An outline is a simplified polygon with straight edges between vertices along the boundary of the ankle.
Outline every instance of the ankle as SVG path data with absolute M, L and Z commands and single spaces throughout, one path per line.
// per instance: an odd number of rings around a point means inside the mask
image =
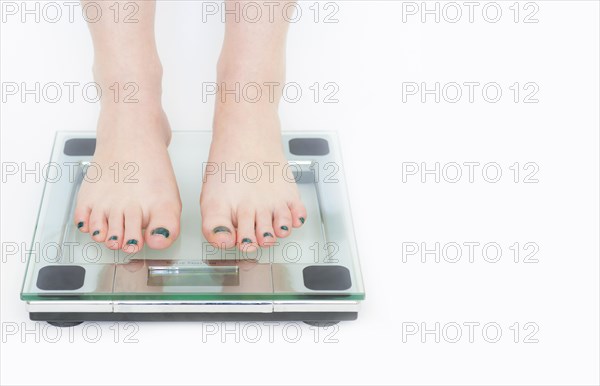
M 171 138 L 171 129 L 166 115 L 161 106 L 154 107 L 140 106 L 130 104 L 126 106 L 115 104 L 101 105 L 101 107 L 97 130 L 98 143 L 114 143 L 115 140 L 122 143 L 132 143 L 132 141 L 139 142 L 142 138 L 144 143 L 151 144 L 156 144 L 163 143 L 169 145 Z
M 281 133 L 279 121 L 276 117 L 271 123 L 264 120 L 262 124 L 256 124 L 252 118 L 244 120 L 222 119 L 215 115 L 212 133 L 212 142 L 217 146 L 222 146 L 243 149 L 253 149 L 257 151 L 261 149 L 269 149 L 281 147 Z
M 283 63 L 278 64 L 276 60 L 272 62 L 258 63 L 247 62 L 238 58 L 231 59 L 227 59 L 222 56 L 219 59 L 217 66 L 217 89 L 216 102 L 225 104 L 232 102 L 241 105 L 246 104 L 249 106 L 271 105 L 274 109 L 277 109 L 285 84 L 285 68 Z
M 111 105 L 123 107 L 129 105 L 139 105 L 152 107 L 161 109 L 162 85 L 163 68 L 160 62 L 146 65 L 125 65 L 117 63 L 95 62 L 92 68 L 95 80 L 99 87 L 101 105 L 107 107 Z

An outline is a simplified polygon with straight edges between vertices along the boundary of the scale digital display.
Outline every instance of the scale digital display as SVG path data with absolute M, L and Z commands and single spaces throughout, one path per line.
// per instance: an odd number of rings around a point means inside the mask
M 236 266 L 220 266 L 216 267 L 204 266 L 148 266 L 148 275 L 147 286 L 239 286 L 239 268 Z

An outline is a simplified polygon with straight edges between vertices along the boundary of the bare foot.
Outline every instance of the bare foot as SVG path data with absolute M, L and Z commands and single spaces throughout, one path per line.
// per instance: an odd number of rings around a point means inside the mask
M 298 189 L 282 149 L 279 121 L 276 110 L 276 105 L 268 104 L 249 105 L 232 103 L 217 108 L 210 152 L 205 174 L 200 202 L 202 215 L 202 225 L 203 233 L 207 240 L 217 247 L 228 248 L 235 246 L 245 251 L 255 250 L 258 246 L 265 247 L 272 246 L 278 238 L 288 237 L 294 227 L 300 227 L 306 220 L 306 210 L 301 201 Z
M 139 103 L 121 104 L 103 101 L 97 131 L 97 143 L 91 166 L 78 194 L 74 220 L 80 231 L 89 233 L 94 241 L 105 243 L 111 249 L 122 249 L 127 252 L 134 253 L 140 250 L 146 243 L 150 248 L 161 249 L 170 246 L 177 237 L 180 229 L 181 202 L 176 181 L 167 149 L 170 140 L 171 132 L 167 119 L 159 103 L 146 103 L 149 97 Z
M 207 240 L 217 247 L 230 248 L 237 245 L 242 250 L 251 251 L 260 246 L 265 247 L 272 246 L 278 238 L 288 237 L 293 227 L 300 227 L 307 219 L 306 211 L 282 148 L 280 125 L 277 111 L 281 93 L 280 87 L 272 94 L 263 89 L 258 100 L 246 100 L 245 95 L 240 98 L 239 91 L 251 83 L 260 88 L 264 85 L 283 85 L 285 78 L 285 45 L 288 23 L 282 15 L 276 15 L 273 20 L 262 18 L 258 23 L 228 18 L 226 22 L 224 42 L 217 66 L 217 83 L 220 89 L 217 95 L 213 128 L 213 137 L 200 200 L 202 216 L 202 231 Z M 267 6 L 262 6 L 263 15 L 268 13 Z
M 172 134 L 161 104 L 162 82 L 162 66 L 159 59 L 154 36 L 155 1 L 136 1 L 136 23 L 122 23 L 107 17 L 88 23 L 94 47 L 94 77 L 101 90 L 101 110 L 97 128 L 97 143 L 92 165 L 87 174 L 101 173 L 98 178 L 90 176 L 84 181 L 78 194 L 74 222 L 82 232 L 88 232 L 96 242 L 105 242 L 110 249 L 122 249 L 131 253 L 139 251 L 145 243 L 150 247 L 158 249 L 165 248 L 172 244 L 179 234 L 181 207 L 179 193 L 167 149 Z M 96 6 L 101 14 L 108 15 L 114 6 L 108 2 L 97 2 Z

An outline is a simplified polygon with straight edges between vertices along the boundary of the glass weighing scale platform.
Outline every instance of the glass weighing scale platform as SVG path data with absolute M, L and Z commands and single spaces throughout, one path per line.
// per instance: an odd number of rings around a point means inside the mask
M 84 178 L 90 178 L 90 162 L 95 149 L 95 134 L 88 132 L 58 132 L 55 139 L 33 241 L 40 253 L 30 253 L 20 299 L 26 302 L 31 319 L 62 326 L 76 325 L 84 321 L 182 321 L 189 320 L 212 321 L 255 321 L 259 320 L 302 321 L 316 325 L 356 319 L 361 301 L 365 298 L 337 137 L 329 132 L 284 132 L 283 147 L 308 213 L 306 223 L 284 239 L 278 239 L 279 245 L 250 253 L 232 249 L 224 250 L 213 247 L 202 235 L 199 197 L 211 139 L 211 131 L 173 132 L 169 150 L 179 187 L 183 207 L 180 234 L 172 246 L 163 250 L 153 250 L 145 246 L 135 254 L 111 250 L 75 228 L 73 213 L 78 190 Z

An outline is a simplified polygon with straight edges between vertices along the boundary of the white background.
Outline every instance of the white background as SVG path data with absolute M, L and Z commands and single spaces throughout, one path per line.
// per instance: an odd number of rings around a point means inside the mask
M 337 1 L 337 23 L 324 23 L 324 2 L 318 23 L 306 2 L 302 19 L 290 29 L 288 52 L 288 80 L 300 83 L 306 96 L 298 103 L 284 103 L 281 111 L 284 130 L 337 130 L 340 135 L 367 295 L 358 320 L 315 334 L 315 330 L 303 325 L 298 343 L 292 343 L 295 326 L 277 325 L 270 343 L 267 326 L 262 325 L 262 338 L 255 344 L 248 325 L 187 323 L 89 324 L 77 327 L 52 344 L 56 330 L 30 321 L 19 295 L 25 265 L 20 256 L 4 256 L 1 265 L 1 384 L 282 384 L 289 383 L 386 384 L 599 384 L 599 339 L 599 205 L 599 4 L 594 1 L 541 1 L 519 4 L 519 20 L 515 23 L 513 1 L 498 3 L 503 15 L 496 24 L 484 19 L 481 11 L 486 2 L 478 3 L 472 24 L 461 1 L 462 19 L 450 24 L 451 12 L 437 24 L 431 15 L 425 20 L 402 13 L 410 4 L 394 1 Z M 164 68 L 164 104 L 173 129 L 211 129 L 212 100 L 202 103 L 202 83 L 215 80 L 215 67 L 224 28 L 217 16 L 202 22 L 202 4 L 197 1 L 171 1 L 157 5 L 157 37 Z M 5 15 L 1 28 L 1 83 L 91 82 L 92 46 L 86 26 L 79 13 L 72 24 L 65 15 L 57 24 Z M 56 130 L 94 130 L 98 107 L 76 95 L 75 102 L 21 101 L 19 96 L 7 96 L 1 112 L 2 163 L 46 163 Z M 43 184 L 29 177 L 2 176 L 2 251 L 8 243 L 30 244 Z M 402 83 L 433 83 L 496 82 L 504 91 L 498 103 L 487 102 L 477 87 L 472 104 L 465 93 L 459 103 L 409 96 L 403 104 Z M 469 263 L 466 246 L 458 263 L 403 254 L 403 245 L 478 242 L 473 261 Z M 401 170 L 412 162 L 431 168 L 452 163 L 479 162 L 471 184 L 466 173 L 454 184 L 454 168 L 434 183 L 434 176 L 406 175 Z M 339 84 L 338 103 L 313 102 L 309 86 L 315 82 Z M 514 262 L 513 243 L 538 245 L 537 263 Z M 537 103 L 523 103 L 524 91 L 515 104 L 510 85 L 535 82 Z M 487 182 L 481 172 L 484 163 L 498 163 L 503 173 L 499 183 Z M 496 264 L 483 259 L 481 244 L 498 243 L 503 254 Z M 434 334 L 402 336 L 402 331 L 415 323 L 420 329 L 440 326 L 439 343 Z M 500 327 L 503 335 L 493 344 L 494 329 L 482 334 L 485 323 Z M 538 183 L 524 183 L 530 161 Z M 479 323 L 471 343 L 465 323 Z M 523 23 L 525 16 L 536 10 L 537 23 Z M 521 170 L 517 183 L 510 167 L 517 161 Z M 455 324 L 462 326 L 462 337 L 454 344 Z M 239 330 L 239 344 L 234 334 L 220 334 L 226 328 Z M 206 336 L 207 328 L 219 328 L 218 334 Z M 519 323 L 519 336 L 515 338 L 514 323 Z M 96 343 L 90 343 L 98 331 L 102 334 Z

